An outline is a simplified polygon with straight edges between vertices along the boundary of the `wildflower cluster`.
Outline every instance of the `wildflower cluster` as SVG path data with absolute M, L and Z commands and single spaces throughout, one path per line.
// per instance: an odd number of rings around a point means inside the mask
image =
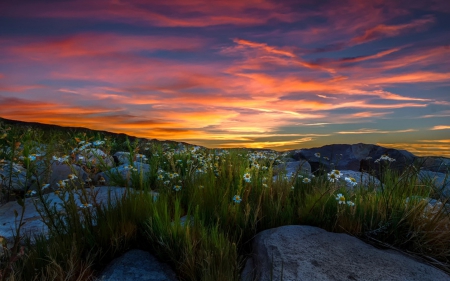
M 331 172 L 327 174 L 328 178 L 330 182 L 337 182 L 342 175 L 342 173 L 338 170 L 332 170 Z
M 338 195 L 337 193 L 336 199 L 338 202 L 338 204 L 347 204 L 349 206 L 354 206 L 355 204 L 351 201 L 346 201 L 346 199 L 344 195 L 340 193 Z
M 345 181 L 349 183 L 350 185 L 355 186 L 358 184 L 356 180 L 352 177 L 345 177 Z
M 61 189 L 65 188 L 69 182 L 70 182 L 78 178 L 75 174 L 69 174 L 67 179 L 61 180 L 57 182 L 57 186 Z
M 393 162 L 397 160 L 392 158 L 391 158 L 386 154 L 383 155 L 378 159 L 375 160 L 374 163 L 379 163 L 381 160 L 386 161 Z

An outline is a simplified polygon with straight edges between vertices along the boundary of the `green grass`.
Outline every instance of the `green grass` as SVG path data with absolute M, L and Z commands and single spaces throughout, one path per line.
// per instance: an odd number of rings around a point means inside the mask
M 180 280 L 238 280 L 246 257 L 251 253 L 251 240 L 260 231 L 280 226 L 294 224 L 316 226 L 332 232 L 346 233 L 382 247 L 393 247 L 423 257 L 446 272 L 450 272 L 450 218 L 443 208 L 433 210 L 435 214 L 427 219 L 422 216 L 427 203 L 419 198 L 438 198 L 439 194 L 430 182 L 419 184 L 413 168 L 400 175 L 387 168 L 382 178 L 384 187 L 373 184 L 367 187 L 356 186 L 353 192 L 348 192 L 343 181 L 330 182 L 326 174 L 312 178 L 306 183 L 298 176 L 286 179 L 283 171 L 279 172 L 276 182 L 272 182 L 273 167 L 287 156 L 276 153 L 257 153 L 250 150 L 217 150 L 199 149 L 194 152 L 190 146 L 186 152 L 176 153 L 177 145 L 141 140 L 129 141 L 123 138 L 113 138 L 100 133 L 72 129 L 43 131 L 32 127 L 10 126 L 0 123 L 0 159 L 2 168 L 18 163 L 27 169 L 26 186 L 37 191 L 41 213 L 50 231 L 48 236 L 17 237 L 13 246 L 4 249 L 5 254 L 0 257 L 0 280 L 94 280 L 96 274 L 113 259 L 132 247 L 151 251 L 162 261 L 171 264 Z M 106 172 L 115 185 L 126 187 L 125 196 L 116 198 L 103 205 L 98 205 L 85 192 L 97 182 L 79 187 L 83 182 L 79 179 L 68 181 L 65 187 L 59 189 L 59 195 L 68 197 L 64 202 L 65 213 L 55 211 L 40 188 L 49 181 L 49 168 L 53 156 L 61 157 L 68 154 L 67 164 L 81 166 L 92 175 L 100 171 Z M 130 170 L 131 185 L 108 168 L 104 159 L 98 158 L 95 164 L 78 162 L 71 153 L 73 149 L 82 147 L 83 142 L 105 141 L 98 148 L 110 155 L 118 151 L 130 152 L 130 161 L 138 154 L 146 155 L 150 168 L 150 173 Z M 10 186 L 2 186 L 0 196 L 4 202 L 17 196 L 19 203 L 30 199 L 22 194 L 14 194 Z M 88 208 L 80 208 L 74 201 L 74 193 L 81 193 L 86 202 L 94 203 Z M 34 158 L 39 144 L 47 144 L 47 154 Z M 356 205 L 338 204 L 337 194 L 342 194 L 346 201 L 351 201 Z M 180 218 L 186 214 L 189 220 L 181 225 Z M 251 174 L 250 183 L 244 180 L 245 173 Z M 232 200 L 238 194 L 242 200 L 239 204 Z M 151 191 L 159 192 L 159 197 L 152 196 Z M 182 187 L 177 192 L 175 185 Z M 409 203 L 404 202 L 410 196 Z

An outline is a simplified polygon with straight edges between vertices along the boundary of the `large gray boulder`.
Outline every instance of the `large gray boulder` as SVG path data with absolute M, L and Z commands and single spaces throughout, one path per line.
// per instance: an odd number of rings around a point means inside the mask
M 170 281 L 176 281 L 176 275 L 170 267 L 165 264 L 158 262 L 156 258 L 148 252 L 141 250 L 131 250 L 120 257 L 112 261 L 100 275 L 98 281 Z
M 23 222 L 25 222 L 21 229 L 21 235 L 32 234 L 47 233 L 48 229 L 35 207 L 42 208 L 38 197 L 31 197 L 24 200 L 25 209 Z M 22 208 L 17 201 L 10 201 L 0 207 L 0 237 L 3 237 L 8 243 L 12 242 L 16 224 L 18 221 L 15 216 L 16 211 L 19 215 L 19 219 L 22 211 Z M 101 204 L 108 202 L 108 194 L 110 194 L 112 198 L 120 198 L 126 190 L 125 188 L 115 187 L 98 187 L 91 189 L 85 189 L 88 200 L 87 202 L 81 190 L 75 191 L 75 201 L 78 206 L 80 206 L 85 203 L 92 204 L 96 203 Z M 67 200 L 69 195 L 67 194 L 63 197 L 54 193 L 51 193 L 43 196 L 46 200 L 50 201 L 52 206 L 55 205 L 58 211 L 64 212 L 62 199 Z
M 381 280 L 436 281 L 450 280 L 450 276 L 442 271 L 393 250 L 382 250 L 365 243 L 358 239 L 349 235 L 341 233 L 332 233 L 316 227 L 293 225 L 266 230 L 256 235 L 253 242 L 253 253 L 246 265 L 242 274 L 242 281 L 256 280 L 261 281 L 278 280 L 317 281 L 346 280 L 377 281 Z
M 389 167 L 398 172 L 402 172 L 415 162 L 415 160 L 418 158 L 408 151 L 382 147 L 377 145 L 360 143 L 356 144 L 337 144 L 327 145 L 320 147 L 297 150 L 293 152 L 292 157 L 297 160 L 305 159 L 309 162 L 314 173 L 318 174 L 328 172 L 333 169 L 342 170 L 349 170 L 373 173 L 379 179 L 381 174 L 379 171 L 383 168 L 383 162 L 379 163 L 374 162 L 383 155 L 387 155 L 391 158 L 395 159 L 395 162 L 390 162 Z M 320 153 L 320 158 L 315 155 Z M 323 168 L 323 171 L 319 171 Z
M 400 174 L 406 172 L 413 167 L 418 158 L 411 153 L 405 150 L 388 149 L 381 147 L 372 149 L 370 153 L 370 158 L 362 159 L 360 163 L 360 171 L 368 172 L 372 174 L 378 178 L 382 179 L 383 174 L 386 170 L 388 168 L 395 173 Z M 384 156 L 384 155 L 390 158 L 396 160 L 394 161 L 382 160 L 377 162 L 377 160 Z
M 313 172 L 319 170 L 322 166 L 328 172 L 333 169 L 344 170 L 350 170 L 359 171 L 360 167 L 360 161 L 368 156 L 370 152 L 376 145 L 358 143 L 353 145 L 347 144 L 342 144 L 324 145 L 326 146 L 298 150 L 293 153 L 292 158 L 299 160 L 307 160 L 310 164 Z M 315 156 L 320 153 L 320 157 Z

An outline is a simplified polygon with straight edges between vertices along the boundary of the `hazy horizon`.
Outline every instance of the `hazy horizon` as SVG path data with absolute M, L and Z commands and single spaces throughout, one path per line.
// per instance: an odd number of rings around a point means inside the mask
M 29 1 L 0 3 L 0 117 L 22 121 L 102 130 L 151 139 L 181 141 L 210 148 L 231 148 L 235 147 L 264 148 L 280 151 L 323 146 L 329 144 L 345 144 L 366 143 L 406 150 L 418 156 L 450 156 L 450 4 L 445 0 L 419 1 L 275 1 L 263 0 L 210 2 L 203 0 L 165 2 L 135 0 Z

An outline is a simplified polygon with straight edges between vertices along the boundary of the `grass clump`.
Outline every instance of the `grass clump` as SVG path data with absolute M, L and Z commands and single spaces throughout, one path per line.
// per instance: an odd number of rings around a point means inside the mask
M 175 270 L 180 280 L 239 280 L 245 258 L 251 251 L 251 240 L 260 231 L 284 225 L 297 224 L 317 226 L 332 232 L 344 232 L 381 247 L 394 247 L 421 257 L 450 273 L 450 232 L 448 211 L 439 193 L 430 180 L 419 182 L 417 175 L 418 167 L 412 167 L 401 174 L 390 168 L 390 158 L 384 156 L 377 160 L 384 166 L 382 180 L 379 184 L 374 181 L 364 187 L 352 178 L 344 178 L 339 170 L 323 171 L 318 175 L 295 173 L 288 177 L 286 171 L 278 168 L 287 158 L 287 154 L 242 149 L 224 150 L 211 150 L 198 147 L 136 139 L 132 141 L 90 131 L 64 130 L 43 131 L 37 128 L 0 124 L 0 167 L 10 173 L 2 173 L 1 197 L 2 203 L 15 199 L 21 208 L 17 212 L 17 221 L 14 240 L 8 244 L 2 239 L 3 249 L 0 259 L 0 280 L 95 280 L 98 272 L 114 258 L 133 247 L 151 251 L 162 261 L 169 263 Z M 48 229 L 48 233 L 23 236 L 21 230 L 27 200 L 33 201 Z M 74 171 L 64 180 L 51 183 L 51 165 L 67 165 Z M 119 193 L 109 193 L 109 199 L 101 201 L 97 197 L 106 179 L 109 185 L 123 187 Z M 116 163 L 110 156 L 119 151 L 125 152 L 126 164 Z M 48 199 L 51 193 L 57 194 L 58 205 Z M 435 198 L 434 205 L 425 198 Z M 100 171 L 105 177 L 98 177 Z

